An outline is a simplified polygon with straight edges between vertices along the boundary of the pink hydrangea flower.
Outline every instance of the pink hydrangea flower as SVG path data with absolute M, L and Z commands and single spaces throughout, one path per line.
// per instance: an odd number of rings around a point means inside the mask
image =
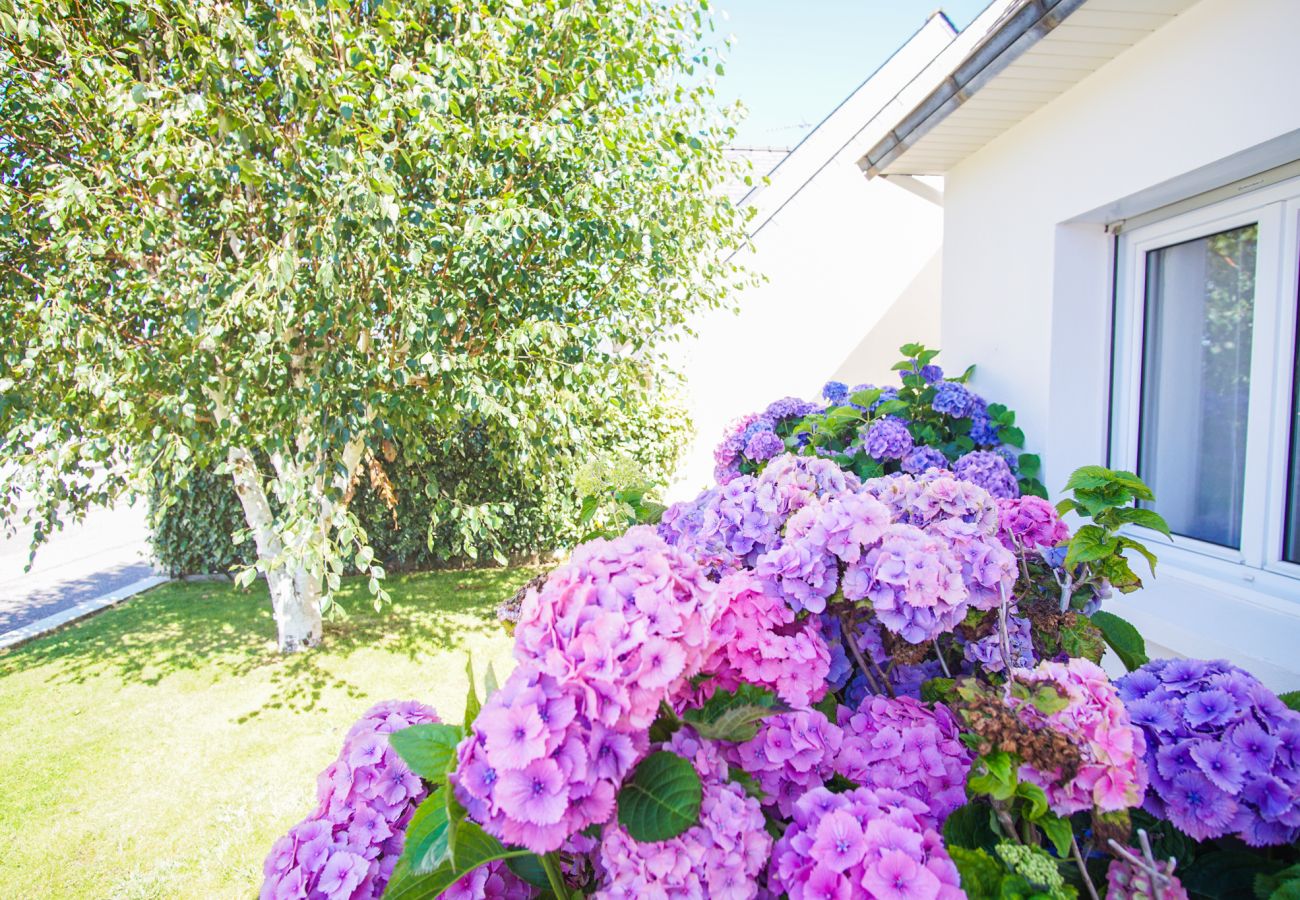
M 813 618 L 800 619 L 784 601 L 766 592 L 761 580 L 749 572 L 739 572 L 723 579 L 716 592 L 723 610 L 713 626 L 711 653 L 702 671 L 715 677 L 704 683 L 702 701 L 715 690 L 736 690 L 743 682 L 769 688 L 788 706 L 805 709 L 825 695 L 830 667 L 830 651 Z
M 964 898 L 957 869 L 944 850 L 941 835 L 922 821 L 927 809 L 921 801 L 891 789 L 862 787 L 838 795 L 820 787 L 809 791 L 794 804 L 792 822 L 775 846 L 767 881 L 773 892 L 785 892 L 791 900 L 820 900 L 825 897 L 874 898 L 881 900 L 956 900 Z
M 724 745 L 722 751 L 728 760 L 754 777 L 767 796 L 767 803 L 785 817 L 790 816 L 798 799 L 811 788 L 823 786 L 834 774 L 834 762 L 843 742 L 842 730 L 818 711 L 799 710 L 770 716 L 762 721 L 755 737 L 749 741 L 735 745 Z
M 866 787 L 893 789 L 920 800 L 927 809 L 917 817 L 928 827 L 938 829 L 952 811 L 966 802 L 965 784 L 971 761 L 970 754 L 959 739 L 959 727 L 948 708 L 938 703 L 932 709 L 912 698 L 892 699 L 872 694 L 855 710 L 840 706 L 837 720 L 844 738 L 834 761 L 835 770 L 849 780 Z
M 1068 782 L 1060 783 L 1060 773 L 1041 773 L 1027 765 L 1021 768 L 1021 778 L 1043 787 L 1053 810 L 1062 816 L 1096 807 L 1103 811 L 1117 811 L 1140 805 L 1147 786 L 1147 772 L 1143 757 L 1147 746 L 1140 728 L 1134 725 L 1113 683 L 1099 666 L 1086 659 L 1074 658 L 1065 663 L 1045 661 L 1030 669 L 1012 669 L 1013 680 L 1031 687 L 1046 683 L 1055 684 L 1069 704 L 1061 710 L 1045 715 L 1030 703 L 1008 694 L 1006 701 L 1030 727 L 1052 729 L 1068 736 L 1083 756 L 1079 770 Z
M 1069 529 L 1060 518 L 1054 506 L 1045 500 L 1034 496 L 1025 496 L 1013 499 L 998 500 L 999 522 L 998 537 L 1009 551 L 1044 549 L 1056 546 L 1069 538 Z
M 576 549 L 569 563 L 554 572 L 540 591 L 526 596 L 516 632 L 517 667 L 503 687 L 488 700 L 461 746 L 453 786 L 470 816 L 502 841 L 541 853 L 557 849 L 574 833 L 612 816 L 618 785 L 648 745 L 647 731 L 662 702 L 680 694 L 711 653 L 719 597 L 693 561 L 667 545 L 650 528 L 635 528 L 614 541 L 596 540 Z
M 630 900 L 647 897 L 676 898 L 717 898 L 721 900 L 749 900 L 759 895 L 759 878 L 768 861 L 772 845 L 759 804 L 729 778 L 728 767 L 714 744 L 697 738 L 689 729 L 679 730 L 664 748 L 690 759 L 700 776 L 703 789 L 699 823 L 673 839 L 645 844 L 635 840 L 619 825 L 611 822 L 603 831 L 598 861 L 602 876 L 600 890 L 593 896 L 599 900 Z

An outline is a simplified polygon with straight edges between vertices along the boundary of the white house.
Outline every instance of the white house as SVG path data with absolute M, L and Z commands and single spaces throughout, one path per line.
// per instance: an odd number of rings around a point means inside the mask
M 948 368 L 977 363 L 976 388 L 1016 409 L 1030 441 L 1042 451 L 1048 488 L 1059 489 L 1075 466 L 1099 462 L 1136 471 L 1156 489 L 1157 504 L 1177 535 L 1172 541 L 1142 533 L 1161 558 L 1147 589 L 1109 604 L 1164 648 L 1179 654 L 1234 659 L 1277 689 L 1300 688 L 1300 368 L 1297 364 L 1297 274 L 1300 266 L 1300 4 L 1297 0 L 1021 0 L 859 155 L 859 166 L 880 194 L 898 177 L 943 177 L 942 286 L 938 302 L 938 342 Z M 934 329 L 929 299 L 916 304 L 918 332 Z M 934 252 L 931 219 L 915 213 L 925 223 L 918 255 Z M 790 323 L 783 331 L 806 346 L 818 340 Z
M 740 314 L 718 313 L 695 323 L 700 337 L 686 345 L 680 362 L 697 434 L 672 493 L 675 498 L 692 495 L 711 481 L 713 447 L 729 420 L 786 395 L 816 396 L 832 377 L 850 383 L 895 377 L 889 370 L 900 344 L 917 339 L 937 344 L 942 202 L 941 181 L 906 177 L 865 179 L 855 163 L 902 115 L 933 90 L 984 34 L 989 33 L 1013 0 L 999 0 L 959 35 L 942 13 L 931 16 L 920 30 L 770 171 L 767 184 L 756 186 L 742 201 L 755 210 L 750 229 L 753 246 L 739 261 L 766 279 L 760 287 L 745 292 Z M 764 151 L 756 161 L 759 167 L 773 158 Z

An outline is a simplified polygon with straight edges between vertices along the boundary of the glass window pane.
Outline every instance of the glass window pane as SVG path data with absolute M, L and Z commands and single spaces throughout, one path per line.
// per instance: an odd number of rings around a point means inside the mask
M 1290 460 L 1289 464 L 1286 536 L 1283 558 L 1289 562 L 1300 563 L 1300 297 L 1297 301 L 1297 321 L 1296 346 L 1292 384 L 1292 413 L 1290 427 Z
M 1142 387 L 1138 464 L 1140 476 L 1152 487 L 1157 498 L 1156 509 L 1165 517 L 1174 533 L 1233 548 L 1240 546 L 1254 295 L 1257 225 L 1251 225 L 1147 252 Z

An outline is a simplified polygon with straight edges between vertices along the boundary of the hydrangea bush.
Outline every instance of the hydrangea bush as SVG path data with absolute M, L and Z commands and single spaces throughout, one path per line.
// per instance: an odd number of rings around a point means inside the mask
M 1140 585 L 1129 558 L 1150 554 L 1122 530 L 1128 523 L 1163 529 L 1158 515 L 1133 503 L 1155 499 L 1133 474 L 1088 466 L 1071 476 L 1058 507 L 1040 498 L 1012 416 L 934 366 L 934 352 L 909 345 L 898 388 L 826 386 L 823 404 L 787 398 L 737 422 L 717 448 L 718 483 L 695 498 L 576 548 L 567 562 L 525 590 L 514 625 L 516 667 L 500 687 L 490 672 L 482 701 L 472 685 L 463 723 L 441 723 L 424 707 L 385 707 L 359 724 L 322 780 L 321 807 L 275 846 L 267 860 L 265 897 L 433 897 L 898 898 L 1220 896 L 1214 884 L 1288 884 L 1300 823 L 1300 717 L 1245 673 L 1225 663 L 1148 660 L 1138 631 L 1101 604 Z M 1114 683 L 1100 664 L 1108 647 L 1130 673 Z

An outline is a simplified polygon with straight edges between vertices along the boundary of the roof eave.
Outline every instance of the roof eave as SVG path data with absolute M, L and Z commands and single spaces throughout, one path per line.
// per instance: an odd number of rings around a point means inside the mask
M 858 165 L 869 178 L 882 174 L 885 169 L 995 77 L 1048 34 L 1087 0 L 1027 0 L 1001 23 L 965 57 L 943 83 L 928 95 L 858 161 Z

